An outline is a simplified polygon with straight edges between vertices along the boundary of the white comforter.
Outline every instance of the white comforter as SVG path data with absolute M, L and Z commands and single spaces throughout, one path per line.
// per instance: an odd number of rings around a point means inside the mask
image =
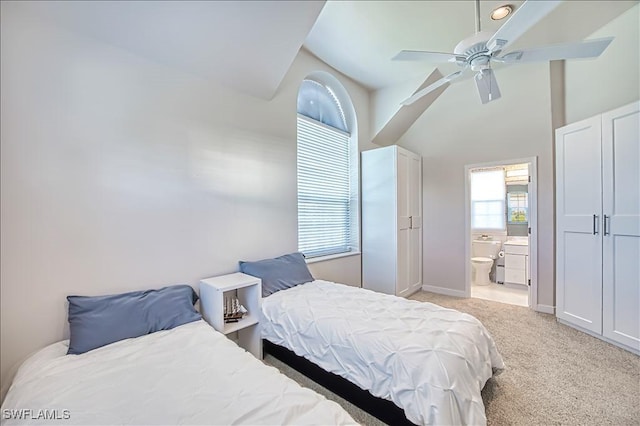
M 287 348 L 311 361 L 324 369 L 347 379 L 378 397 L 390 400 L 403 409 L 407 418 L 417 424 L 460 425 L 486 425 L 485 411 L 480 392 L 491 375 L 505 367 L 492 338 L 482 324 L 473 316 L 429 303 L 415 301 L 339 284 L 317 280 L 270 295 L 262 301 L 263 314 L 262 329 L 263 337 L 276 344 Z
M 310 390 L 303 388 L 274 369 L 263 364 L 202 321 L 197 321 L 173 329 L 119 342 L 79 355 L 65 355 L 68 346 L 60 342 L 45 348 L 25 362 L 16 376 L 2 407 L 2 424 L 82 424 L 86 425 L 147 424 L 177 425 L 182 424 L 271 424 L 354 424 L 354 420 L 339 406 Z M 60 418 L 68 416 L 69 420 L 6 420 L 10 412 L 4 410 L 23 410 L 21 414 L 36 418 L 47 410 Z

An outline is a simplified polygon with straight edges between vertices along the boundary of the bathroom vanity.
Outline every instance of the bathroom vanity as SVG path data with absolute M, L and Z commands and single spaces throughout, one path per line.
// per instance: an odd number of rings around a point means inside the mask
M 503 247 L 505 256 L 504 267 L 504 281 L 505 285 L 517 288 L 527 288 L 529 284 L 529 255 L 528 238 L 518 238 L 505 241 Z

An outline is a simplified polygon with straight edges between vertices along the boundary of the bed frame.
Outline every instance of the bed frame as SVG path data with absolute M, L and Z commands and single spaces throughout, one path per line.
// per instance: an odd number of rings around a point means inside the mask
M 275 344 L 265 339 L 263 343 L 264 354 L 270 354 L 322 386 L 387 424 L 392 425 L 414 425 L 404 416 L 404 411 L 391 401 L 376 397 L 342 377 L 324 370 L 320 367 L 286 348 Z

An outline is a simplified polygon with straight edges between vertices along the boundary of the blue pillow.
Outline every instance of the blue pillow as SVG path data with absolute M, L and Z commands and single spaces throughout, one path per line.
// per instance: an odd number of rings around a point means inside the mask
M 167 330 L 202 318 L 193 306 L 199 298 L 191 286 L 185 285 L 176 285 L 154 290 L 138 291 L 114 295 L 90 297 L 84 296 L 68 296 L 69 307 L 68 320 L 70 324 L 70 342 L 67 354 L 80 354 L 117 341 L 140 336 L 163 330 Z
M 260 278 L 262 281 L 262 296 L 265 297 L 278 291 L 283 290 L 301 284 L 315 280 L 309 271 L 302 253 L 297 252 L 270 259 L 266 259 L 253 262 L 239 261 L 240 271 L 246 274 Z

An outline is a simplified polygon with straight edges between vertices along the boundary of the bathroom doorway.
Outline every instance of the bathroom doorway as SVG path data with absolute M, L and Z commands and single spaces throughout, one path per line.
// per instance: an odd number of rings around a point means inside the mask
M 506 160 L 465 166 L 465 221 L 466 231 L 465 252 L 466 278 L 465 291 L 466 297 L 470 297 L 535 308 L 537 301 L 537 168 L 536 156 L 522 159 Z

